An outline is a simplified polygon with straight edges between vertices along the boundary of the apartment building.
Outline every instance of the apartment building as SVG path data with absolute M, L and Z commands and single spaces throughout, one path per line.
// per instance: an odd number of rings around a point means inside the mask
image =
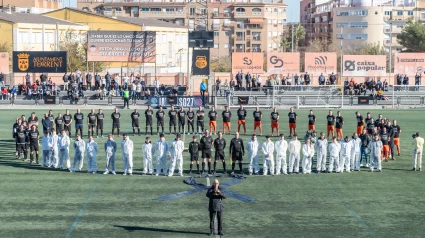
M 13 12 L 24 13 L 30 13 L 39 14 L 58 9 L 63 7 L 63 5 L 62 0 L 18 0 L 20 1 L 12 0 L 2 0 L 0 3 L 0 8 L 5 12 L 9 11 Z
M 266 52 L 279 50 L 279 44 L 286 20 L 286 11 L 287 7 L 282 0 L 226 0 L 222 1 L 214 0 L 203 1 L 202 4 L 193 1 L 177 0 L 124 0 L 104 1 L 78 0 L 77 7 L 85 11 L 92 12 L 109 16 L 118 16 L 142 18 L 151 18 L 175 23 L 181 25 L 187 26 L 191 30 L 195 29 L 196 20 L 201 14 L 207 22 L 207 29 L 214 31 L 214 40 L 215 44 L 211 51 L 212 57 L 226 57 L 230 56 L 231 52 Z
M 344 41 L 346 46 L 350 45 L 349 43 L 355 41 L 364 41 L 368 43 L 376 43 L 382 45 L 389 50 L 390 45 L 395 50 L 401 50 L 401 46 L 396 41 L 397 34 L 401 33 L 404 26 L 408 20 L 425 20 L 425 11 L 421 10 L 425 4 L 424 2 L 408 0 L 391 1 L 379 0 L 345 0 L 341 1 L 327 0 L 302 0 L 300 4 L 301 17 L 300 21 L 307 29 L 306 40 L 318 39 L 322 40 L 329 39 L 335 42 Z

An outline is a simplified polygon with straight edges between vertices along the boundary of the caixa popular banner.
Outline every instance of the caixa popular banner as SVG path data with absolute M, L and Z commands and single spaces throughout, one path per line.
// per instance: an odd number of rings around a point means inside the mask
M 16 73 L 67 73 L 67 51 L 13 51 L 13 72 Z
M 196 108 L 200 106 L 204 106 L 203 101 L 201 96 L 152 96 L 154 97 L 149 97 L 148 104 L 154 107 L 164 106 L 162 107 L 172 107 L 170 106 L 189 108 L 189 107 Z

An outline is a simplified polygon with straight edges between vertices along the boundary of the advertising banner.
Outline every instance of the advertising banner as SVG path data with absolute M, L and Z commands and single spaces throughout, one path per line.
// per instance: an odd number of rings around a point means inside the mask
M 233 53 L 232 54 L 232 72 L 233 74 L 237 74 L 239 72 L 246 74 L 249 72 L 252 74 L 263 73 L 264 54 L 263 53 L 243 52 L 235 52 Z
M 424 72 L 425 66 L 425 53 L 395 53 L 394 68 L 394 74 L 406 74 L 410 76 L 416 75 L 416 73 L 422 74 Z
M 0 75 L 1 73 L 5 74 L 9 74 L 9 53 L 7 52 L 0 52 Z
M 210 73 L 210 54 L 209 49 L 207 50 L 198 50 L 194 49 L 193 51 L 192 58 L 192 75 L 209 75 Z
M 67 51 L 13 51 L 13 72 L 18 73 L 28 72 L 29 73 L 67 73 Z
M 386 55 L 343 55 L 343 76 L 371 76 L 369 77 L 386 76 Z
M 337 54 L 334 52 L 306 52 L 305 55 L 305 67 L 304 71 L 307 73 L 315 75 L 320 75 L 322 72 L 324 75 L 333 73 L 337 73 Z
M 154 107 L 160 106 L 169 107 L 173 106 L 178 107 L 190 108 L 188 107 L 196 108 L 200 106 L 204 106 L 202 98 L 202 96 L 155 96 L 149 97 L 148 104 Z
M 280 53 L 276 52 L 269 52 L 267 55 L 267 71 L 268 73 L 279 74 L 298 74 L 300 71 L 300 53 L 298 52 L 293 53 L 291 52 Z
M 146 63 L 155 62 L 156 58 L 156 32 L 150 31 L 88 31 L 88 42 L 87 57 L 88 61 L 103 62 L 135 62 Z

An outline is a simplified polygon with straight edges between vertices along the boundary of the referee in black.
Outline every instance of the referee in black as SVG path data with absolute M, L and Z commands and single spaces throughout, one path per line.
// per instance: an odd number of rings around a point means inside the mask
M 232 163 L 232 174 L 233 176 L 234 172 L 236 161 L 239 161 L 239 166 L 241 175 L 242 174 L 244 174 L 242 168 L 242 162 L 245 151 L 244 148 L 243 140 L 239 138 L 239 134 L 237 131 L 235 134 L 235 138 L 232 139 L 230 143 L 230 149 L 229 154 L 231 155 Z
M 224 194 L 219 185 L 219 181 L 215 178 L 213 185 L 208 190 L 206 195 L 209 199 L 209 203 L 210 225 L 210 236 L 214 235 L 214 220 L 216 215 L 217 217 L 217 221 L 218 231 L 217 235 L 223 236 L 222 229 L 222 223 L 223 207 L 222 200 L 226 198 L 225 194 Z

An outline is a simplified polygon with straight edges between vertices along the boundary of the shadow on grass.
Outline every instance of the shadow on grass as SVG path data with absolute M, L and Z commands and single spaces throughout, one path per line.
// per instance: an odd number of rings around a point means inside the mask
M 130 232 L 137 231 L 148 231 L 157 232 L 170 233 L 189 234 L 195 234 L 204 235 L 208 235 L 209 233 L 200 232 L 192 231 L 183 231 L 167 229 L 153 228 L 137 226 L 126 226 L 114 225 L 114 227 L 121 228 L 126 230 Z
M 0 160 L 0 166 L 8 166 L 18 168 L 22 168 L 32 170 L 48 171 L 57 172 L 69 172 L 69 170 L 62 170 L 51 168 L 46 167 L 42 167 L 39 165 L 35 164 L 31 165 L 28 163 L 21 160 L 13 159 L 15 160 L 10 159 L 12 160 Z

